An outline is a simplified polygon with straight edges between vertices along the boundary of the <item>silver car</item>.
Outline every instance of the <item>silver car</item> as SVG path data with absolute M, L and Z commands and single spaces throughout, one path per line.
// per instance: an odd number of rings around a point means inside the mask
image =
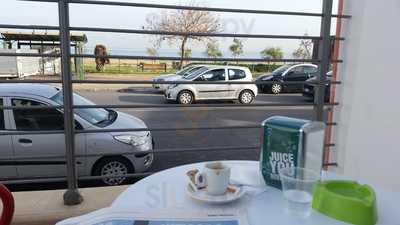
M 175 101 L 181 104 L 190 104 L 197 100 L 237 100 L 243 104 L 249 104 L 254 100 L 258 93 L 257 85 L 253 84 L 241 83 L 244 82 L 248 82 L 252 81 L 252 75 L 250 71 L 247 67 L 231 66 L 214 66 L 206 66 L 189 75 L 184 77 L 179 81 L 195 81 L 200 83 L 196 84 L 176 84 L 170 85 L 165 93 L 165 98 L 171 101 Z M 237 82 L 234 84 L 218 84 L 219 83 L 230 81 Z M 200 84 L 206 80 L 207 84 Z
M 174 74 L 167 74 L 158 76 L 154 78 L 153 77 L 153 81 L 175 81 L 180 79 L 183 77 L 187 76 L 196 71 L 204 67 L 206 65 L 190 65 L 178 71 Z M 154 88 L 163 92 L 165 92 L 167 89 L 169 85 L 170 84 L 153 84 L 153 88 Z
M 27 134 L 1 135 L 2 132 L 17 131 L 51 131 L 64 129 L 62 110 L 52 108 L 42 109 L 29 109 L 0 109 L 0 158 L 36 157 L 25 164 L 2 166 L 0 170 L 0 179 L 40 177 L 50 177 L 65 176 L 66 172 L 65 163 L 65 157 L 55 158 L 46 158 L 46 156 L 54 157 L 65 155 L 65 143 L 64 134 Z M 76 155 L 80 155 L 76 159 L 78 175 L 83 176 L 99 175 L 122 176 L 117 178 L 103 178 L 103 182 L 108 185 L 117 185 L 123 183 L 126 179 L 123 175 L 130 173 L 147 171 L 152 164 L 153 160 L 153 141 L 151 133 L 146 131 L 138 132 L 79 133 L 75 135 L 75 147 Z M 5 106 L 55 106 L 63 104 L 62 91 L 57 87 L 39 84 L 0 84 L 0 105 Z M 131 115 L 105 108 L 82 108 L 74 109 L 75 117 L 75 127 L 77 131 L 92 130 L 134 128 L 148 128 L 143 121 Z M 92 102 L 74 93 L 73 100 L 75 105 L 95 105 Z

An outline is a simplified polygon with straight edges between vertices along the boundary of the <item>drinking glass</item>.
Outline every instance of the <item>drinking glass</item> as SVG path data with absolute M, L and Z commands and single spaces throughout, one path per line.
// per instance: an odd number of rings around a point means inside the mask
M 304 218 L 309 216 L 311 213 L 311 208 L 313 188 L 315 184 L 319 181 L 321 177 L 320 172 L 318 172 L 304 168 L 296 167 L 287 167 L 279 170 L 280 179 L 281 179 L 283 195 L 285 200 L 285 210 L 290 214 L 296 215 Z

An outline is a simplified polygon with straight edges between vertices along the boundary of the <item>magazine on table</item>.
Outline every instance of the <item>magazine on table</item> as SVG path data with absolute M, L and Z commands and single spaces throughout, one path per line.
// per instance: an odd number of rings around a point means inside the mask
M 65 220 L 58 223 L 55 225 L 249 225 L 245 213 L 235 212 L 231 213 L 223 212 L 203 211 L 199 212 L 191 211 L 151 211 L 147 212 L 114 210 L 111 208 L 106 208 L 86 215 Z

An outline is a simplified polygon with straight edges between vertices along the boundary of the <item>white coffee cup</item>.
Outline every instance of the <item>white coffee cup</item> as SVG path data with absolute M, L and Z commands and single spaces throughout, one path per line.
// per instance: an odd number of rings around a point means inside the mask
M 202 172 L 201 173 L 197 173 L 195 177 L 195 182 L 197 186 L 206 186 L 206 190 L 208 194 L 213 195 L 222 195 L 226 193 L 228 185 L 229 185 L 230 175 L 231 172 L 229 167 L 220 162 L 212 162 L 206 164 Z

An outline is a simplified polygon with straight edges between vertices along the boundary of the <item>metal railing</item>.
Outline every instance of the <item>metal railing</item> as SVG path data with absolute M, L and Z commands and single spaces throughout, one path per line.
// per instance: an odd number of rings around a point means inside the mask
M 102 176 L 78 177 L 76 169 L 76 158 L 92 156 L 107 156 L 107 154 L 75 154 L 75 134 L 83 133 L 142 131 L 198 130 L 249 129 L 260 129 L 262 125 L 252 126 L 208 126 L 202 127 L 126 129 L 74 130 L 74 109 L 85 108 L 196 108 L 202 107 L 209 108 L 229 107 L 234 108 L 240 106 L 232 104 L 198 104 L 186 106 L 175 104 L 162 105 L 158 104 L 141 105 L 137 104 L 119 105 L 74 105 L 72 97 L 73 91 L 73 84 L 169 84 L 194 84 L 198 82 L 188 81 L 100 80 L 73 80 L 71 76 L 71 58 L 93 58 L 101 57 L 93 54 L 71 54 L 70 31 L 107 32 L 129 34 L 164 35 L 182 35 L 220 37 L 259 38 L 272 39 L 305 39 L 320 40 L 321 45 L 318 59 L 289 59 L 239 58 L 217 58 L 185 57 L 184 61 L 261 62 L 305 62 L 318 63 L 320 70 L 316 81 L 312 84 L 316 85 L 315 99 L 314 103 L 277 103 L 242 105 L 239 107 L 249 107 L 302 106 L 313 108 L 313 119 L 320 121 L 324 121 L 324 108 L 333 107 L 340 104 L 336 102 L 324 103 L 325 84 L 338 85 L 341 81 L 327 81 L 326 76 L 330 63 L 342 63 L 340 59 L 330 59 L 331 44 L 330 26 L 331 28 L 331 17 L 348 19 L 350 15 L 332 15 L 332 0 L 323 0 L 323 8 L 322 13 L 295 12 L 260 10 L 200 7 L 140 3 L 105 1 L 79 0 L 24 0 L 36 2 L 49 2 L 58 4 L 59 26 L 35 25 L 22 25 L 0 24 L 0 28 L 7 29 L 59 30 L 60 34 L 60 42 L 61 54 L 25 53 L 7 53 L 1 52 L 0 56 L 49 57 L 61 57 L 62 67 L 62 80 L 0 80 L 0 83 L 62 83 L 63 105 L 57 106 L 40 107 L 0 106 L 0 109 L 19 109 L 56 108 L 64 110 L 64 130 L 44 131 L 27 131 L 5 130 L 0 135 L 27 134 L 65 134 L 66 153 L 62 155 L 40 155 L 33 157 L 14 157 L 0 158 L 0 165 L 28 165 L 37 163 L 43 165 L 55 163 L 66 164 L 67 172 L 65 177 L 46 178 L 42 177 L 3 181 L 8 184 L 17 184 L 33 182 L 50 182 L 67 181 L 68 189 L 64 196 L 64 202 L 69 205 L 78 204 L 83 200 L 78 191 L 78 180 L 96 180 L 106 178 Z M 92 27 L 71 27 L 69 23 L 69 4 L 79 4 L 149 8 L 192 10 L 236 13 L 282 15 L 312 17 L 321 17 L 321 27 L 320 36 L 278 35 L 256 34 L 220 33 L 191 33 L 128 29 L 123 29 Z M 163 154 L 183 152 L 187 153 L 198 152 L 236 150 L 256 150 L 261 148 L 257 146 L 235 146 L 165 149 L 154 149 L 153 154 Z M 180 60 L 180 57 L 147 56 L 137 55 L 108 55 L 106 58 L 131 59 L 168 60 Z M 142 173 L 128 174 L 127 177 L 143 177 L 152 173 Z M 272 81 L 244 82 L 250 84 L 268 84 Z M 325 162 L 324 166 L 336 166 L 336 162 Z M 331 121 L 326 121 L 327 126 L 334 126 L 338 123 Z M 333 147 L 335 143 L 325 143 L 326 148 Z M 344 37 L 333 37 L 337 41 L 343 41 Z M 238 82 L 219 82 L 219 84 L 233 84 Z M 307 82 L 286 82 L 296 84 L 303 84 Z M 211 82 L 201 82 L 201 84 L 216 84 Z M 53 159 L 65 159 L 58 161 L 53 161 Z M 120 154 L 136 154 L 130 152 Z M 32 162 L 36 159 L 41 161 Z

